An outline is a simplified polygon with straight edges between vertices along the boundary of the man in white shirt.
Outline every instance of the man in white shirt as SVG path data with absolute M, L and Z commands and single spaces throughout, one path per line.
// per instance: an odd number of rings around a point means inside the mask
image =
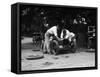
M 47 53 L 51 54 L 51 50 L 52 46 L 51 48 L 50 44 L 51 43 L 53 39 L 55 39 L 59 41 L 61 40 L 58 36 L 57 32 L 58 33 L 57 31 L 62 28 L 59 27 L 59 25 L 56 26 L 54 26 L 47 30 L 45 34 L 45 39 L 43 48 L 43 52 L 47 52 Z M 56 43 L 57 46 L 58 44 L 58 42 L 54 42 Z
M 63 29 L 61 34 L 61 38 L 62 40 L 66 40 L 67 39 L 71 45 L 72 41 L 75 47 L 76 45 L 76 43 L 75 34 L 71 32 L 66 29 Z
M 71 32 L 70 33 L 67 29 L 63 29 L 61 33 L 61 39 L 67 39 L 71 42 L 73 37 L 75 37 L 75 34 Z

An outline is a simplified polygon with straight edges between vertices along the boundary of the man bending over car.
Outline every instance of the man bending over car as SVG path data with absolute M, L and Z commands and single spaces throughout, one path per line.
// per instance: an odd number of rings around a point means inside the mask
M 43 52 L 46 53 L 46 52 L 50 54 L 51 54 L 52 50 L 51 47 L 52 49 L 51 44 L 53 40 L 54 39 L 58 41 L 55 41 L 56 45 L 58 45 L 58 42 L 56 42 L 61 40 L 60 36 L 59 38 L 58 35 L 59 34 L 60 34 L 62 30 L 61 26 L 57 25 L 55 26 L 54 26 L 47 30 L 45 34 L 45 39 L 43 48 Z
M 61 34 L 61 38 L 64 42 L 62 43 L 65 43 L 67 41 L 68 44 L 74 44 L 75 47 L 76 45 L 76 41 L 75 34 L 71 32 L 66 29 L 63 29 Z

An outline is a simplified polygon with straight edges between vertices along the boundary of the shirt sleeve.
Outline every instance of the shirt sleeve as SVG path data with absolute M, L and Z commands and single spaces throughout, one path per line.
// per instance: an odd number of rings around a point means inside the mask
M 70 34 L 73 38 L 75 35 L 75 34 L 71 32 Z
M 69 37 L 70 32 L 67 30 L 66 31 L 66 37 L 64 38 L 68 39 Z
M 69 37 L 69 41 L 72 41 L 72 39 L 75 35 L 75 34 L 71 32 Z
M 60 38 L 63 38 L 63 30 L 62 30 Z

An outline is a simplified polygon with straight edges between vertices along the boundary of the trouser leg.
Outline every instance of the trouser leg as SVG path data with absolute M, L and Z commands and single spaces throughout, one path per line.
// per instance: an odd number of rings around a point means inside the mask
M 51 53 L 51 51 L 50 42 L 49 40 L 46 44 L 47 51 L 50 55 Z
M 46 53 L 47 51 L 46 47 L 46 43 L 44 41 L 43 46 L 43 53 Z
M 47 33 L 45 33 L 45 40 L 44 47 L 44 51 L 48 52 L 46 53 L 51 53 L 50 50 L 51 52 L 50 45 L 50 35 L 47 31 Z

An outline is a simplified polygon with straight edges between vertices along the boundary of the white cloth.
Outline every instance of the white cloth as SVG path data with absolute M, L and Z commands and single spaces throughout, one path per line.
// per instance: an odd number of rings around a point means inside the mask
M 55 26 L 51 27 L 51 28 L 47 30 L 47 33 L 54 34 L 57 38 L 57 26 Z
M 66 29 L 64 29 L 63 31 L 62 29 L 61 35 L 61 39 L 68 39 L 70 42 L 72 38 L 73 37 L 75 36 L 75 34 L 71 32 Z M 64 32 L 65 30 L 65 34 Z M 64 37 L 63 38 L 63 36 L 64 36 Z

